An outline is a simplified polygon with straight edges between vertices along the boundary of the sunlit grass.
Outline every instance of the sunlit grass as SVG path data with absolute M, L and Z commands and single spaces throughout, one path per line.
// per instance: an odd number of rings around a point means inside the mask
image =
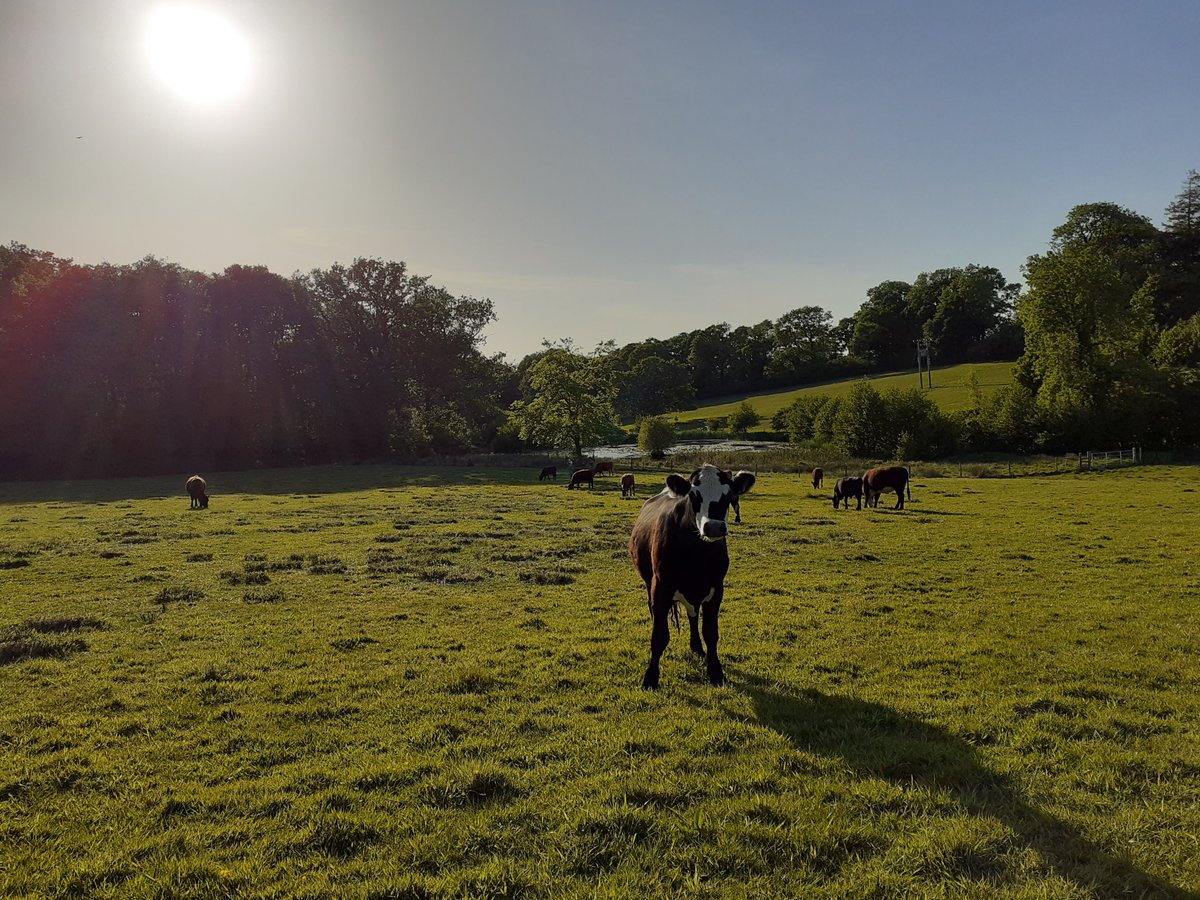
M 985 396 L 1012 381 L 1012 362 L 963 364 L 934 370 L 932 374 L 933 387 L 927 394 L 946 412 L 969 408 L 973 400 L 970 380 L 973 372 Z M 789 390 L 716 399 L 697 409 L 670 413 L 666 417 L 681 423 L 729 416 L 744 402 L 748 402 L 767 422 L 778 411 L 788 406 L 800 395 L 844 396 L 860 378 L 853 378 L 824 384 Z M 918 388 L 922 385 L 914 368 L 912 372 L 870 378 L 877 390 Z
M 190 511 L 181 478 L 0 486 L 0 647 L 44 647 L 0 652 L 0 896 L 556 897 L 1185 896 L 1200 890 L 1200 678 L 1195 469 L 1161 467 L 1013 480 L 918 478 L 906 510 L 834 511 L 828 497 L 794 476 L 762 475 L 734 530 L 721 646 L 731 687 L 714 690 L 674 630 L 657 694 L 639 690 L 650 635 L 643 592 L 624 549 L 639 503 L 621 500 L 615 477 L 581 493 L 536 480 L 537 470 L 353 467 L 209 475 L 211 509 Z

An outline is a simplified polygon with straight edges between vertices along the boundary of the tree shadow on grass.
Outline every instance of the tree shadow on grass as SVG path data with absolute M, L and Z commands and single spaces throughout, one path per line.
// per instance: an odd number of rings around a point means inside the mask
M 1005 777 L 989 771 L 970 745 L 934 726 L 906 716 L 880 704 L 824 694 L 815 690 L 791 691 L 740 671 L 735 676 L 735 687 L 753 701 L 759 722 L 786 738 L 796 749 L 842 759 L 860 775 L 880 778 L 898 784 L 948 792 L 967 814 L 994 818 L 1009 827 L 1025 845 L 1035 850 L 1055 873 L 1097 897 L 1194 898 L 1196 894 L 1168 884 L 1088 841 L 1074 826 L 1029 805 Z
M 413 487 L 434 487 L 499 484 L 510 485 L 538 484 L 536 467 L 508 468 L 477 466 L 413 466 L 378 464 L 332 465 L 232 471 L 204 471 L 214 510 L 222 508 L 223 500 L 234 494 L 259 495 L 325 495 L 378 489 L 400 491 Z M 97 479 L 0 482 L 0 504 L 59 502 L 68 503 L 103 503 L 154 499 L 181 500 L 186 512 L 189 501 L 183 485 L 190 471 L 170 475 Z M 555 484 L 546 482 L 541 489 L 551 489 Z M 613 490 L 620 489 L 614 480 Z

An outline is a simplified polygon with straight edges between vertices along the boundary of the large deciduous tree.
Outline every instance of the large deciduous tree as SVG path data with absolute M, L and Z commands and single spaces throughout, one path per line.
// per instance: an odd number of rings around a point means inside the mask
M 549 349 L 533 364 L 528 373 L 529 398 L 513 404 L 511 416 L 518 427 L 522 439 L 535 444 L 557 448 L 571 447 L 575 461 L 583 460 L 583 447 L 596 443 L 606 433 L 613 423 L 612 390 L 602 360 L 589 358 L 566 349 Z
M 908 310 L 907 295 L 913 285 L 902 281 L 885 281 L 867 291 L 867 300 L 860 308 L 855 317 L 854 331 L 849 344 L 850 352 L 878 368 L 908 367 L 912 364 L 915 352 L 913 341 L 920 336 L 920 323 L 914 320 Z
M 1143 438 L 1136 411 L 1143 404 L 1142 387 L 1149 383 L 1150 366 L 1145 354 L 1147 337 L 1155 328 L 1153 305 L 1158 232 L 1147 218 L 1109 202 L 1074 207 L 1064 224 L 1055 229 L 1048 252 L 1030 257 L 1025 267 L 1028 289 L 1017 305 L 1026 336 L 1025 353 L 1018 366 L 1018 377 L 1034 396 L 1039 410 L 1060 443 L 1076 447 L 1100 441 L 1128 441 Z
M 837 355 L 837 340 L 834 334 L 831 314 L 819 306 L 806 306 L 791 310 L 775 320 L 772 330 L 773 346 L 765 373 L 776 380 L 797 382 L 816 375 Z

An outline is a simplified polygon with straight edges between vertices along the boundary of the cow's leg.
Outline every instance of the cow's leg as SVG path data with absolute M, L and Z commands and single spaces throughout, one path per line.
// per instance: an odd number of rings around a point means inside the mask
M 705 655 L 705 646 L 701 639 L 699 627 L 699 610 L 695 613 L 688 612 L 688 616 L 690 629 L 690 648 L 693 653 L 701 656 Z
M 656 690 L 659 686 L 660 659 L 669 642 L 668 616 L 672 602 L 670 593 L 665 593 L 660 588 L 651 592 L 656 597 L 652 602 L 652 630 L 650 646 L 651 654 L 649 664 L 643 678 L 643 689 Z
M 731 501 L 731 505 L 735 512 L 735 523 L 740 524 L 740 506 L 738 500 L 735 499 Z
M 723 586 L 718 586 L 711 599 L 704 603 L 701 610 L 704 641 L 707 649 L 706 656 L 706 667 L 708 676 L 711 683 L 717 687 L 726 684 L 722 666 L 718 656 L 718 646 L 719 636 L 718 619 L 720 606 L 723 594 Z

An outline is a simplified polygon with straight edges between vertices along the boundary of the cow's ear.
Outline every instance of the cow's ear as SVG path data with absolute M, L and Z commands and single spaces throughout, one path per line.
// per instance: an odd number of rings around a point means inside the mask
M 745 471 L 739 471 L 732 480 L 732 484 L 735 494 L 739 496 L 749 492 L 756 482 L 756 477 L 753 472 Z
M 690 482 L 677 474 L 669 474 L 666 480 L 667 488 L 677 497 L 687 496 L 690 492 L 691 488 Z

